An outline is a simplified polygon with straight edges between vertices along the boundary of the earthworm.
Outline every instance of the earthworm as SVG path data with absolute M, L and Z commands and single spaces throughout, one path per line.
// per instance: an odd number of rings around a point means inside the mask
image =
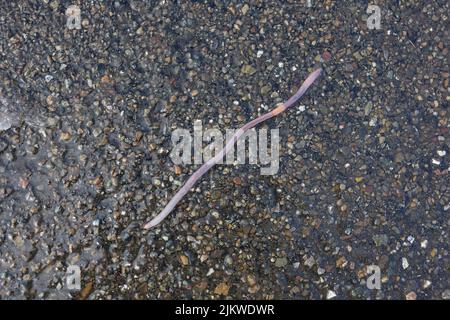
M 175 207 L 178 203 L 204 174 L 216 164 L 223 159 L 223 158 L 234 146 L 234 145 L 246 131 L 254 127 L 260 123 L 280 114 L 302 97 L 306 91 L 320 75 L 323 69 L 319 68 L 312 72 L 303 83 L 296 93 L 287 101 L 279 105 L 271 111 L 264 114 L 242 126 L 241 128 L 237 130 L 220 152 L 201 166 L 198 170 L 194 172 L 184 185 L 183 185 L 160 213 L 144 226 L 145 229 L 149 229 L 159 224 Z

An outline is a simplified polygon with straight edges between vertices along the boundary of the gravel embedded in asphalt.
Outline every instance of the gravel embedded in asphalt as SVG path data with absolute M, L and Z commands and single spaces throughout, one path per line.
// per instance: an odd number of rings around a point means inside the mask
M 450 299 L 448 275 L 449 188 L 449 128 L 448 1 L 407 1 L 400 4 L 381 4 L 381 30 L 368 30 L 366 4 L 359 1 L 312 1 L 312 8 L 304 1 L 114 1 L 0 1 L 0 246 L 0 299 L 219 299 Z M 310 72 L 320 66 L 325 72 L 296 106 L 259 127 L 280 130 L 280 167 L 277 175 L 260 175 L 260 164 L 218 165 L 209 172 L 158 227 L 144 232 L 142 225 L 157 214 L 198 165 L 174 165 L 169 155 L 172 149 L 171 133 L 178 128 L 192 129 L 194 120 L 202 120 L 204 128 L 235 129 L 290 97 Z M 78 4 L 81 14 L 81 28 L 70 30 L 66 25 L 66 8 Z M 81 271 L 81 290 L 68 290 L 66 268 L 78 265 Z M 381 289 L 367 288 L 369 265 L 380 267 Z

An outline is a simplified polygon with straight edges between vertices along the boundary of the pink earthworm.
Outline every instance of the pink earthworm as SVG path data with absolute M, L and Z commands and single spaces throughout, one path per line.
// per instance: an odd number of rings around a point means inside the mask
M 303 83 L 296 93 L 287 101 L 279 105 L 271 111 L 260 116 L 244 125 L 239 129 L 238 129 L 220 152 L 201 166 L 198 170 L 194 172 L 184 185 L 183 185 L 160 213 L 144 226 L 145 229 L 149 229 L 159 224 L 175 208 L 178 203 L 204 174 L 222 159 L 234 146 L 234 145 L 246 131 L 254 127 L 260 123 L 280 114 L 302 97 L 307 90 L 321 74 L 322 70 L 321 67 L 312 72 Z

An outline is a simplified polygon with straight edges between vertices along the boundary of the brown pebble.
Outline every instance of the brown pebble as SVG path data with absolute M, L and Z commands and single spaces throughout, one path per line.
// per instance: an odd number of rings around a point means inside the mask
M 109 81 L 109 76 L 107 75 L 103 75 L 105 76 L 101 77 L 101 82 L 104 83 L 108 83 Z
M 189 265 L 189 261 L 188 257 L 184 255 L 180 255 L 180 259 L 181 263 L 185 266 Z
M 405 295 L 406 300 L 416 300 L 417 298 L 417 296 L 415 292 L 412 291 Z
M 135 141 L 138 142 L 142 139 L 143 135 L 144 134 L 140 131 L 137 131 L 135 135 Z
M 101 176 L 97 176 L 97 177 L 91 180 L 90 182 L 91 184 L 96 186 L 100 186 L 103 181 L 103 178 Z
M 71 139 L 71 135 L 72 134 L 63 132 L 62 134 L 61 132 L 60 139 L 63 141 L 69 141 Z
M 49 106 L 53 105 L 54 103 L 54 97 L 52 95 L 48 95 L 50 96 L 47 96 L 46 101 Z
M 322 59 L 326 62 L 330 60 L 331 58 L 331 53 L 327 51 L 325 51 L 322 55 Z
M 224 296 L 228 295 L 229 287 L 226 283 L 223 282 L 218 284 L 214 291 L 214 293 L 220 295 L 224 295 Z
M 256 283 L 256 278 L 252 275 L 247 275 L 247 282 L 251 287 L 255 285 Z
M 81 300 L 85 300 L 90 294 L 92 290 L 93 286 L 93 282 L 91 281 L 92 282 L 88 282 L 84 288 L 80 291 L 80 298 Z

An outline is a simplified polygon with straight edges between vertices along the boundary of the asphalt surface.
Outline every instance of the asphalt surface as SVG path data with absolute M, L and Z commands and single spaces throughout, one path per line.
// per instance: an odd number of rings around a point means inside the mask
M 367 28 L 367 3 L 360 1 L 311 1 L 312 8 L 304 1 L 17 1 L 0 0 L 0 287 L 0 299 L 219 299 L 449 299 L 449 127 L 448 1 L 378 1 L 381 9 L 381 30 Z M 280 167 L 277 175 L 261 176 L 259 164 L 219 165 L 204 177 L 160 226 L 145 232 L 142 225 L 157 214 L 198 165 L 174 165 L 169 155 L 172 149 L 171 133 L 178 128 L 192 129 L 194 119 L 221 130 L 237 128 L 290 97 L 307 75 L 319 66 L 325 73 L 296 106 L 259 127 L 280 131 Z M 66 25 L 66 8 L 79 4 L 82 28 L 70 30 Z M 68 266 L 78 266 L 81 271 L 81 290 L 70 290 L 66 284 Z M 367 266 L 379 266 L 381 289 L 367 288 Z

